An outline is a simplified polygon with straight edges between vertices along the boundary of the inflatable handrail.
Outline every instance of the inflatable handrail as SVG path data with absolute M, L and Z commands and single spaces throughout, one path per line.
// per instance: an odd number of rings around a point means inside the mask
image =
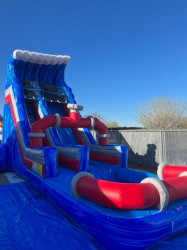
M 31 133 L 29 133 L 29 136 L 31 136 L 30 143 L 30 147 L 33 148 L 38 147 L 42 147 L 43 133 L 45 133 L 45 129 L 52 127 L 56 128 L 60 127 L 73 128 L 90 128 L 92 125 L 92 118 L 80 118 L 80 116 L 79 109 L 75 108 L 75 109 L 71 107 L 69 117 L 62 117 L 58 114 L 45 116 L 45 117 L 31 124 Z M 94 118 L 95 120 L 95 128 L 99 133 L 99 137 L 98 141 L 99 145 L 107 145 L 107 141 L 108 130 L 107 126 L 100 121 L 96 118 Z M 36 134 L 36 137 L 33 135 Z M 38 136 L 41 135 L 40 137 Z
M 156 206 L 161 210 L 166 209 L 168 203 L 177 200 L 187 197 L 186 188 L 187 190 L 187 176 L 183 176 L 169 179 L 165 181 L 161 181 L 155 178 L 148 178 L 144 179 L 141 183 L 123 183 L 113 182 L 95 178 L 94 176 L 87 172 L 81 172 L 76 175 L 73 179 L 71 185 L 71 189 L 73 194 L 75 198 L 84 197 L 94 201 L 97 203 L 106 207 L 118 209 L 122 210 L 126 210 L 143 209 L 151 207 Z

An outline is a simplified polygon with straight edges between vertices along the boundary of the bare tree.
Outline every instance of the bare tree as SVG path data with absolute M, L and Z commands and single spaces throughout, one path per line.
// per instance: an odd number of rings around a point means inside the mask
M 90 114 L 82 116 L 85 118 L 91 116 L 98 119 L 103 123 L 106 124 L 106 121 L 104 116 L 100 114 L 96 113 L 92 113 Z
M 106 124 L 108 128 L 114 128 L 119 127 L 119 125 L 117 121 L 108 121 Z
M 92 113 L 88 115 L 84 115 L 84 117 L 92 116 L 93 117 L 98 119 L 105 124 L 108 128 L 119 127 L 118 122 L 116 121 L 106 121 L 105 117 L 103 115 L 96 113 Z
M 174 100 L 170 98 L 158 97 L 153 99 L 148 103 L 142 105 L 142 106 L 135 109 L 136 113 L 136 117 L 139 123 L 143 125 L 143 127 L 144 127 L 148 129 L 172 129 L 183 128 L 187 128 L 187 107 L 186 103 L 183 103 L 177 100 Z

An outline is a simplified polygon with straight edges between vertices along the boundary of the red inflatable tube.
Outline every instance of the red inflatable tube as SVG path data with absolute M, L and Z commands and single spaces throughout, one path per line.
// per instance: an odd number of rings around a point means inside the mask
M 163 193 L 163 190 L 159 191 L 159 187 L 154 185 L 155 178 L 148 178 L 146 179 L 153 180 L 153 182 L 147 183 L 137 183 L 139 184 L 131 183 L 120 183 L 107 181 L 88 176 L 84 176 L 77 180 L 76 187 L 76 191 L 78 196 L 84 197 L 94 201 L 106 207 L 118 209 L 123 210 L 127 210 L 142 209 L 150 207 L 157 206 L 165 199 L 166 207 L 169 202 L 187 197 L 187 176 L 181 177 L 172 178 L 162 182 L 157 180 L 162 184 L 166 190 L 166 193 L 168 197 L 168 202 L 166 197 L 162 197 Z
M 70 112 L 70 117 L 60 117 L 60 127 L 77 128 L 87 128 L 91 127 L 91 119 L 89 118 L 83 118 L 79 119 L 80 115 L 76 112 Z M 35 122 L 31 125 L 31 134 L 44 133 L 47 128 L 51 127 L 55 127 L 57 123 L 57 117 L 54 115 L 49 115 Z M 95 119 L 95 129 L 98 130 L 98 131 L 101 136 L 103 135 L 103 137 L 99 138 L 98 141 L 99 145 L 106 145 L 107 143 L 107 137 L 105 137 L 108 133 L 108 129 L 106 125 L 105 125 L 96 118 Z M 30 147 L 33 148 L 38 147 L 42 147 L 43 138 L 41 137 L 31 137 L 30 142 Z
M 149 207 L 155 206 L 160 202 L 159 194 L 156 188 L 151 184 L 138 184 L 120 183 L 107 181 L 98 179 L 91 177 L 82 177 L 78 182 L 76 187 L 78 195 L 87 198 L 107 207 L 124 210 L 143 209 Z
M 164 184 L 168 192 L 169 196 L 169 201 L 171 202 L 177 200 L 182 199 L 187 197 L 187 176 L 182 176 L 180 177 L 170 178 L 166 180 L 163 181 Z
M 187 172 L 187 166 L 179 166 L 171 165 L 167 165 L 163 163 L 158 166 L 158 170 L 157 173 L 159 178 L 161 179 L 165 179 L 177 177 L 184 172 Z
M 96 153 L 90 152 L 90 159 L 97 161 L 99 161 L 108 163 L 113 164 L 120 165 L 121 159 L 120 157 L 117 157 L 109 155 L 105 155 Z
M 63 165 L 75 171 L 75 172 L 79 172 L 79 167 L 80 161 L 78 160 L 76 160 L 62 156 L 59 155 L 58 158 L 58 163 Z
M 163 175 L 164 179 L 173 178 L 173 177 L 177 177 L 182 173 L 186 171 L 187 171 L 187 167 L 183 166 L 174 166 L 166 165 L 163 170 Z

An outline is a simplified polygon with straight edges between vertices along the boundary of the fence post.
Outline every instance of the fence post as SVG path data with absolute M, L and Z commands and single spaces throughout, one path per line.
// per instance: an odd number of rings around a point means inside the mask
M 166 147 L 165 140 L 165 131 L 161 130 L 160 129 L 161 135 L 161 161 L 164 162 L 165 162 L 166 158 L 165 152 L 166 154 L 165 145 Z

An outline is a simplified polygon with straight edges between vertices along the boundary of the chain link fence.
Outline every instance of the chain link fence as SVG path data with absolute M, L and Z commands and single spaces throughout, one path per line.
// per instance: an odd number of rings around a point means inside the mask
M 187 165 L 187 129 L 176 130 L 112 130 L 108 132 L 110 136 L 108 142 L 110 144 L 119 144 L 128 146 L 129 150 L 128 151 L 128 162 L 132 164 L 142 165 L 146 167 L 157 168 L 158 164 L 164 162 L 168 164 L 177 165 Z
M 173 130 L 163 131 L 162 142 L 163 140 L 163 161 L 170 164 L 177 165 L 186 165 L 187 167 L 187 131 L 186 129 L 184 130 Z

